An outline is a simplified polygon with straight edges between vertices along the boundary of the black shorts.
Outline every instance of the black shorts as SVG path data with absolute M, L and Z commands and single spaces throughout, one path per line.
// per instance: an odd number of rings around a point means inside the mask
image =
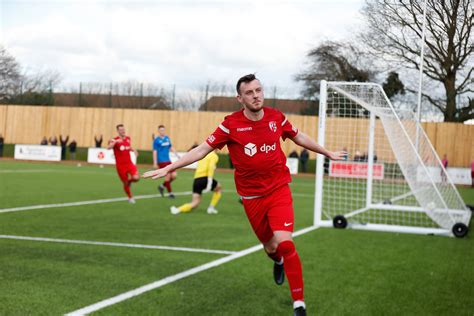
M 207 177 L 202 177 L 198 178 L 195 178 L 193 184 L 193 193 L 202 194 L 202 191 L 206 189 L 207 185 L 208 179 Z M 212 185 L 211 189 L 213 192 L 216 187 L 217 187 L 218 183 L 214 178 L 212 181 Z

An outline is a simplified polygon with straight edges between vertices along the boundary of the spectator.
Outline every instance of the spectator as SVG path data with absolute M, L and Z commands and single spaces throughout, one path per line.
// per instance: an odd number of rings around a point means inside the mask
M 64 140 L 61 134 L 60 136 L 61 150 L 61 160 L 65 160 L 66 158 L 66 153 L 67 143 L 69 139 L 69 136 L 66 136 L 66 137 Z
M 447 173 L 448 163 L 447 154 L 444 154 L 442 161 L 442 164 L 444 168 L 444 170 L 441 170 L 441 179 L 443 183 L 447 182 Z
M 474 188 L 474 160 L 472 160 L 471 165 L 471 177 L 472 183 L 471 187 Z
M 296 150 L 293 150 L 289 155 L 290 158 L 299 158 L 298 154 Z
M 102 146 L 101 147 L 103 140 L 103 136 L 101 133 L 99 137 L 98 138 L 96 134 L 94 137 L 95 143 L 95 147 L 97 148 L 101 148 Z
M 76 158 L 76 152 L 77 144 L 75 140 L 74 139 L 70 142 L 69 146 L 70 156 L 70 160 L 75 160 Z
M 361 161 L 366 162 L 368 161 L 368 153 L 366 152 L 365 151 L 361 158 Z
M 50 143 L 50 145 L 55 146 L 57 145 L 58 141 L 56 137 L 57 136 L 52 135 L 54 136 L 50 137 L 49 141 Z
M 41 145 L 48 145 L 48 140 L 46 136 L 44 136 L 41 141 L 40 144 Z
M 354 161 L 362 161 L 363 156 L 362 155 L 360 151 L 358 150 L 357 149 L 353 158 Z
M 4 138 L 2 134 L 0 134 L 0 157 L 3 157 L 4 139 Z
M 305 149 L 304 148 L 301 152 L 300 156 L 300 160 L 302 168 L 302 172 L 307 172 L 307 163 L 309 159 L 309 152 Z

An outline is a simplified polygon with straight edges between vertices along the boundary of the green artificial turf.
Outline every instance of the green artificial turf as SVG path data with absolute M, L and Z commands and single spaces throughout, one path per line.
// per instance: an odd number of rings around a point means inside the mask
M 321 228 L 294 239 L 303 264 L 306 301 L 309 315 L 472 315 L 474 310 L 474 247 L 472 233 L 463 239 L 429 236 Z M 226 256 L 218 254 L 44 242 L 0 238 L 0 315 L 61 315 Z M 131 188 L 138 201 L 134 206 L 124 200 L 106 203 L 26 210 L 0 214 L 0 235 L 9 235 L 91 241 L 113 242 L 234 251 L 242 250 L 258 244 L 236 195 L 232 172 L 218 172 L 216 176 L 223 186 L 224 192 L 218 207 L 219 215 L 207 215 L 206 210 L 211 194 L 205 194 L 201 206 L 189 214 L 170 215 L 169 207 L 190 201 L 190 194 L 178 195 L 174 200 L 157 196 L 156 186 L 162 181 L 142 180 Z M 291 315 L 292 309 L 287 281 L 281 288 L 272 281 L 272 263 L 260 249 L 254 253 L 172 283 L 95 312 L 104 315 Z M 0 161 L 0 209 L 116 198 L 125 196 L 114 167 L 67 164 Z M 296 231 L 313 224 L 314 177 L 295 177 L 291 185 L 294 197 Z M 193 172 L 180 170 L 173 186 L 175 193 L 191 191 Z M 474 189 L 459 187 L 460 192 L 466 203 L 474 205 Z

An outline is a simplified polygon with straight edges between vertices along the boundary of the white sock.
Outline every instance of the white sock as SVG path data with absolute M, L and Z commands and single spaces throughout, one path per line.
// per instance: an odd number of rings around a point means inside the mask
M 296 301 L 294 301 L 293 308 L 296 309 L 296 308 L 303 307 L 305 310 L 306 308 L 304 301 L 298 300 Z

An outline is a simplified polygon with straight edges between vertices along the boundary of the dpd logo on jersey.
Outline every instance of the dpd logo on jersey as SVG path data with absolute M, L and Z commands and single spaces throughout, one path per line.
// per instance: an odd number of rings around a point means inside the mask
M 257 151 L 257 149 L 256 145 L 252 143 L 249 143 L 244 146 L 244 150 L 245 154 L 251 157 L 255 155 Z
M 276 143 L 272 144 L 274 145 L 268 145 L 264 144 L 260 147 L 260 151 L 266 153 L 270 152 L 271 151 L 275 151 L 276 149 Z
M 270 123 L 269 121 L 269 127 L 271 131 L 276 132 L 277 130 L 277 125 L 275 121 L 271 121 Z

